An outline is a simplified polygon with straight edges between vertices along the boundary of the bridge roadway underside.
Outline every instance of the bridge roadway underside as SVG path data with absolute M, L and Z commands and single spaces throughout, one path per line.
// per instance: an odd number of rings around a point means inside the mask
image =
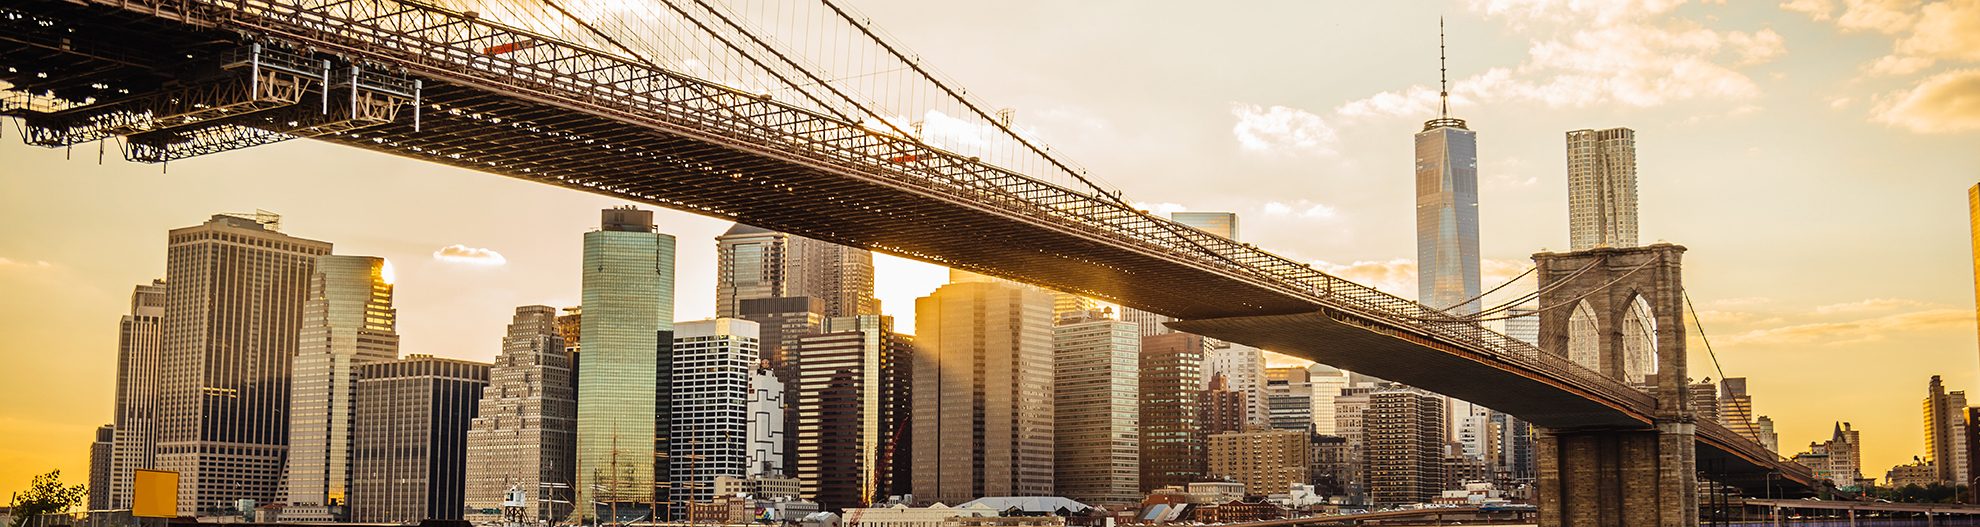
M 1167 325 L 1173 329 L 1254 346 L 1414 386 L 1436 386 L 1439 393 L 1512 414 L 1540 427 L 1558 430 L 1588 431 L 1652 429 L 1650 421 L 1582 396 L 1551 380 L 1527 374 L 1521 367 L 1495 358 L 1441 347 L 1435 344 L 1367 329 L 1320 312 L 1300 314 L 1173 321 Z M 1811 494 L 1809 482 L 1793 481 L 1777 472 L 1774 462 L 1731 446 L 1724 436 L 1730 430 L 1707 423 L 1698 427 L 1697 466 L 1708 479 L 1739 488 L 1750 495 L 1802 496 Z
M 1641 429 L 1649 425 L 1641 414 L 1599 403 L 1588 391 L 1520 372 L 1514 363 L 1435 343 L 1419 336 L 1400 337 L 1318 314 L 1324 307 L 1267 280 L 1058 220 L 1006 194 L 916 178 L 912 173 L 839 165 L 723 133 L 705 116 L 616 114 L 544 91 L 528 92 L 498 82 L 353 45 L 335 52 L 375 61 L 395 61 L 426 82 L 419 130 L 407 119 L 319 139 L 374 151 L 611 196 L 973 270 L 1094 296 L 1187 320 L 1177 325 L 1192 332 L 1267 348 L 1438 391 L 1507 412 L 1543 427 Z M 172 21 L 117 7 L 59 0 L 23 0 L 0 6 L 51 20 L 47 25 L 0 27 L 0 79 L 18 89 L 75 101 L 118 98 L 117 88 L 139 93 L 173 87 L 188 54 L 209 53 L 242 45 L 240 29 Z M 1739 463 L 1722 463 L 1723 470 L 1738 471 Z

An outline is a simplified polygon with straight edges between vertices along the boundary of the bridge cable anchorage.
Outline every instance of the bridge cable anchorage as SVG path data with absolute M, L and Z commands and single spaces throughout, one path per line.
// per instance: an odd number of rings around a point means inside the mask
M 1451 306 L 1439 309 L 1441 311 L 1450 311 L 1459 307 L 1481 299 L 1506 287 L 1537 270 L 1537 265 L 1529 268 L 1513 278 L 1485 292 Z
M 1657 264 L 1658 260 L 1647 260 L 1647 262 L 1630 267 L 1630 271 L 1623 273 L 1614 279 L 1610 279 L 1607 283 L 1602 283 L 1602 287 L 1596 287 L 1596 289 L 1588 289 L 1588 293 L 1581 293 L 1563 301 L 1559 301 L 1553 305 L 1544 305 L 1529 315 L 1507 315 L 1507 317 L 1491 317 L 1491 319 L 1472 319 L 1481 323 L 1484 321 L 1507 321 L 1507 319 L 1521 319 L 1521 317 L 1536 317 L 1545 311 L 1553 311 L 1580 301 L 1591 295 L 1618 283 L 1630 275 L 1634 275 L 1635 271 L 1639 271 L 1650 264 Z
M 1685 304 L 1686 309 L 1690 312 L 1694 325 L 1697 329 L 1701 340 L 1705 346 L 1716 370 L 1722 380 L 1726 377 L 1703 327 L 1699 314 L 1688 295 L 1688 290 L 1682 288 L 1680 292 Z

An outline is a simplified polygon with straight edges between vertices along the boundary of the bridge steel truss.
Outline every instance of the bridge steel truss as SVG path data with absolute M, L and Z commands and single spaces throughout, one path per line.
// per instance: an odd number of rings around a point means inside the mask
M 209 141 L 234 144 L 128 157 L 158 162 L 256 142 L 242 137 L 303 135 L 381 152 L 639 201 L 1029 282 L 1185 319 L 1311 313 L 1421 346 L 1525 371 L 1648 423 L 1655 408 L 1652 396 L 1478 324 L 1314 269 L 1309 265 L 1159 218 L 1104 197 L 1047 183 L 915 140 L 606 52 L 439 7 L 400 0 L 25 0 L 20 3 L 100 15 L 106 19 L 177 23 L 181 48 L 231 37 L 234 46 L 277 45 L 420 81 L 412 123 L 387 117 L 358 126 L 308 132 L 292 121 L 236 119 Z M 87 103 L 19 74 L 3 79 L 31 95 L 86 108 Z M 127 75 L 133 64 L 69 54 L 67 60 L 91 64 L 74 75 Z M 1749 439 L 1699 430 L 1743 452 Z M 16 104 L 8 113 L 32 122 L 38 116 Z M 0 35 L 0 44 L 47 47 Z M 95 27 L 86 19 L 65 19 L 85 32 Z

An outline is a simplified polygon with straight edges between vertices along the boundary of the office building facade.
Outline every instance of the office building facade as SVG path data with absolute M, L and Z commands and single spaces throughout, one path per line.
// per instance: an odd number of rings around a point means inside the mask
M 1364 410 L 1363 429 L 1368 490 L 1372 504 L 1380 506 L 1431 502 L 1445 487 L 1444 460 L 1445 449 L 1444 398 L 1411 389 L 1388 389 L 1368 394 L 1368 407 Z
M 1243 483 L 1247 494 L 1267 495 L 1289 491 L 1293 485 L 1309 483 L 1312 464 L 1312 433 L 1293 430 L 1258 430 L 1246 432 L 1229 432 L 1208 436 L 1208 476 Z
M 252 215 L 217 215 L 200 225 L 169 232 L 159 378 L 160 416 L 158 420 L 156 462 L 158 468 L 180 474 L 179 514 L 185 516 L 229 514 L 242 498 L 264 504 L 281 500 L 282 465 L 288 449 L 289 380 L 316 258 L 331 253 L 331 243 L 293 237 L 279 232 L 279 216 L 263 213 Z
M 1053 493 L 1055 433 L 1052 296 L 1042 289 L 1000 282 L 949 283 L 916 302 L 917 353 L 913 368 L 913 494 L 918 502 L 962 503 L 982 496 L 1044 496 Z
M 1089 504 L 1137 504 L 1140 500 L 1139 372 L 1140 336 L 1135 324 L 1115 320 L 1090 309 L 1086 315 L 1061 317 L 1054 331 L 1055 415 L 1054 475 L 1056 495 Z
M 1183 332 L 1140 337 L 1139 374 L 1140 489 L 1143 493 L 1167 486 L 1182 486 L 1200 479 L 1203 471 L 1204 447 L 1197 422 L 1204 351 L 1206 347 L 1203 337 Z
M 748 478 L 751 469 L 750 428 L 751 379 L 759 364 L 759 325 L 743 319 L 719 318 L 675 324 L 672 350 L 671 415 L 667 455 L 674 518 L 684 517 L 688 503 L 707 503 L 714 499 L 714 480 L 718 477 Z M 770 462 L 767 457 L 755 461 Z
M 672 342 L 675 238 L 655 231 L 651 212 L 628 207 L 603 210 L 600 230 L 584 233 L 580 332 L 583 342 L 578 356 L 577 467 L 577 503 L 594 505 L 578 507 L 584 518 L 596 518 L 602 510 L 627 518 L 644 516 L 653 503 L 666 501 L 667 464 L 662 454 L 667 453 L 670 393 L 665 389 L 671 376 L 668 350 Z
M 151 283 L 135 286 L 132 296 L 130 313 L 122 316 L 119 322 L 116 392 L 108 486 L 100 488 L 108 492 L 108 508 L 119 509 L 130 508 L 133 500 L 134 470 L 155 468 L 158 421 L 160 417 L 160 384 L 159 372 L 163 341 L 162 318 L 164 310 L 165 288 L 163 280 L 155 280 Z
M 412 354 L 404 359 L 357 365 L 350 516 L 351 521 L 369 523 L 417 523 L 423 520 L 463 520 L 466 489 L 467 437 L 489 379 L 489 364 Z
M 912 340 L 893 331 L 891 318 L 869 315 L 828 318 L 818 334 L 798 338 L 795 343 L 798 375 L 795 403 L 797 447 L 794 475 L 800 484 L 800 496 L 828 509 L 859 508 L 883 501 L 889 496 L 911 493 L 911 391 L 910 378 L 915 352 Z
M 741 312 L 741 301 L 750 298 L 814 297 L 823 301 L 825 316 L 879 315 L 879 303 L 874 294 L 872 253 L 868 251 L 741 224 L 737 224 L 716 239 L 718 256 L 717 317 L 737 317 Z
M 525 518 L 554 522 L 562 521 L 571 515 L 575 481 L 577 406 L 570 354 L 557 326 L 557 309 L 537 305 L 517 307 L 502 342 L 502 349 L 490 371 L 490 386 L 485 390 L 467 436 L 466 501 L 469 509 L 501 509 L 507 491 L 518 490 L 527 500 Z M 500 515 L 483 515 L 469 519 L 484 521 L 500 520 Z

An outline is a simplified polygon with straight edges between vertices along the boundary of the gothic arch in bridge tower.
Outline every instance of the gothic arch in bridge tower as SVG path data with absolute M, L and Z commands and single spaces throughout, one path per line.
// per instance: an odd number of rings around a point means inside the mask
M 1599 373 L 1602 367 L 1599 354 L 1600 336 L 1598 317 L 1587 301 L 1584 299 L 1576 302 L 1569 319 L 1569 326 L 1566 356 L 1575 364 Z
M 1632 293 L 1631 300 L 1626 302 L 1625 313 L 1620 323 L 1621 339 L 1622 381 L 1638 385 L 1652 383 L 1659 369 L 1657 355 L 1657 324 L 1654 310 L 1642 294 Z

